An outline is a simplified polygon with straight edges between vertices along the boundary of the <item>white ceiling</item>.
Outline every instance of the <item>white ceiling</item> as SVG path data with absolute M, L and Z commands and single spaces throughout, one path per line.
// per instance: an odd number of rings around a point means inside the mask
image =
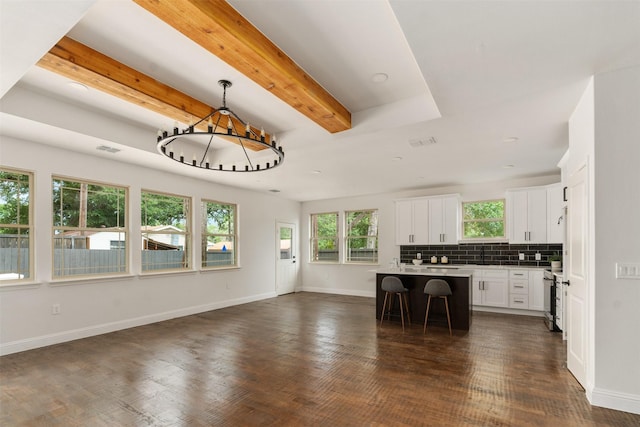
M 591 75 L 640 64 L 640 1 L 535 1 L 229 0 L 232 5 L 352 112 L 352 129 L 332 135 L 129 0 L 0 1 L 2 73 L 0 131 L 4 134 L 226 184 L 262 191 L 278 189 L 283 197 L 302 201 L 449 185 L 477 183 L 558 174 L 557 164 L 568 147 L 567 122 Z M 227 104 L 246 120 L 278 135 L 287 157 L 280 168 L 258 173 L 237 174 L 198 170 L 166 160 L 155 151 L 155 136 L 158 128 L 170 128 L 173 121 L 94 90 L 80 91 L 65 78 L 34 65 L 64 34 L 214 107 L 221 106 L 221 90 L 216 82 L 223 77 L 234 82 L 227 94 Z M 123 149 L 114 155 L 95 149 L 101 144 Z M 437 143 L 414 148 L 409 144 L 434 137 Z M 374 83 L 371 78 L 379 72 L 390 76 L 385 83 Z M 509 137 L 518 137 L 517 142 L 504 142 Z

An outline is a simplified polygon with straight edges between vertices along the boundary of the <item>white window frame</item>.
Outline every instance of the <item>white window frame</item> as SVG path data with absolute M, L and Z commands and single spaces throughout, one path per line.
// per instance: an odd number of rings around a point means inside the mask
M 461 219 L 461 234 L 462 238 L 461 241 L 504 241 L 506 238 L 507 229 L 506 216 L 506 199 L 502 198 L 496 199 L 470 201 L 462 202 Z M 502 202 L 503 208 L 502 217 L 498 218 L 488 218 L 469 220 L 465 220 L 465 206 L 469 205 L 485 203 L 489 203 L 491 202 Z M 490 222 L 497 222 L 501 221 L 503 225 L 503 236 L 479 237 L 467 237 L 465 234 L 465 223 Z
M 344 264 L 378 264 L 379 249 L 378 244 L 379 243 L 378 236 L 378 209 L 359 209 L 355 210 L 349 210 L 344 212 L 344 234 L 343 238 L 344 244 Z M 350 214 L 359 212 L 372 214 L 374 214 L 376 219 L 375 224 L 370 224 L 369 230 L 367 235 L 358 235 L 350 236 L 349 234 L 351 226 L 348 222 Z M 367 239 L 367 247 L 372 242 L 374 242 L 375 250 L 375 259 L 368 261 L 355 261 L 351 259 L 350 241 L 357 239 Z M 372 227 L 376 234 L 371 234 Z
M 239 239 L 238 232 L 238 208 L 237 204 L 207 199 L 201 199 L 202 224 L 201 245 L 202 249 L 201 266 L 202 270 L 216 270 L 234 268 L 238 268 L 238 243 Z M 233 260 L 231 264 L 225 264 L 208 266 L 206 258 L 208 253 L 208 243 L 210 237 L 224 237 L 230 238 L 233 245 L 231 250 L 233 251 Z M 231 227 L 231 233 L 209 233 L 207 228 L 208 222 L 208 205 L 210 204 L 226 206 L 230 206 L 233 217 Z
M 310 237 L 310 242 L 309 263 L 317 263 L 340 264 L 340 258 L 340 217 L 339 212 L 329 212 L 313 213 L 309 215 Z M 336 221 L 336 232 L 335 236 L 320 236 L 316 235 L 317 227 L 314 225 L 318 223 L 313 219 L 325 215 L 335 215 Z M 337 253 L 337 258 L 334 260 L 321 260 L 317 259 L 319 250 L 317 250 L 319 240 L 330 240 L 330 238 L 334 240 L 335 249 Z
M 56 223 L 55 216 L 57 208 L 52 202 L 53 225 L 51 234 L 52 238 L 51 258 L 52 262 L 52 280 L 66 280 L 90 277 L 109 277 L 127 275 L 130 269 L 129 256 L 130 251 L 129 212 L 129 189 L 125 186 L 70 177 L 58 176 L 53 176 L 51 183 L 51 196 L 53 201 L 54 182 L 61 181 L 89 186 L 96 186 L 121 190 L 124 194 L 124 206 L 118 211 L 123 213 L 124 224 L 120 224 L 120 217 L 116 225 L 107 229 L 103 227 L 92 227 L 79 225 L 73 226 Z M 64 252 L 60 252 L 57 257 L 55 252 L 66 248 L 56 246 L 61 237 L 56 237 L 64 233 L 71 235 L 76 234 L 80 235 L 80 240 L 86 241 L 89 236 L 105 232 L 118 234 L 119 240 L 126 242 L 123 253 L 116 253 L 116 263 L 104 266 L 98 265 L 92 265 L 88 267 L 99 271 L 91 272 L 84 272 L 70 275 L 65 266 L 65 259 Z M 117 271 L 103 271 L 106 269 L 115 267 Z M 64 199 L 64 194 L 62 194 L 61 203 Z M 110 247 L 109 251 L 116 251 Z M 73 236 L 70 240 L 76 240 Z M 89 200 L 89 194 L 86 199 Z
M 192 226 L 193 198 L 189 196 L 174 194 L 152 190 L 144 189 L 141 192 L 141 200 L 140 211 L 142 240 L 141 261 L 141 271 L 142 275 L 151 274 L 193 271 Z M 144 228 L 148 225 L 145 216 L 146 210 L 144 204 L 146 194 L 151 195 L 179 199 L 186 208 L 186 213 L 183 209 L 184 225 L 184 230 L 176 229 L 177 227 L 172 224 L 164 224 L 165 228 L 153 230 Z M 179 261 L 175 260 L 170 262 L 177 265 L 180 264 L 180 267 L 171 266 L 163 268 L 148 268 L 151 267 L 157 267 L 161 264 L 150 264 L 145 262 L 145 241 L 145 237 L 147 242 L 147 248 L 151 239 L 156 244 L 171 246 L 175 246 L 173 239 L 180 241 L 181 236 L 183 240 L 183 258 Z M 167 236 L 171 236 L 172 242 L 160 242 L 160 236 Z M 154 240 L 149 236 L 159 236 Z
M 0 286 L 7 284 L 17 284 L 35 281 L 34 272 L 34 225 L 34 220 L 33 216 L 34 206 L 33 190 L 34 186 L 34 175 L 32 172 L 16 169 L 1 167 L 0 172 L 26 176 L 28 181 L 28 224 L 23 224 L 19 223 L 20 214 L 18 211 L 18 222 L 4 223 L 0 224 L 0 228 L 15 229 L 18 236 L 22 236 L 26 230 L 28 247 L 27 250 L 28 262 L 26 271 L 20 267 L 22 257 L 21 250 L 23 239 L 17 237 L 16 250 L 17 248 L 15 272 L 10 272 L 0 271 Z M 1 181 L 8 181 L 6 178 Z M 22 205 L 18 204 L 18 208 Z M 28 273 L 25 276 L 24 272 Z

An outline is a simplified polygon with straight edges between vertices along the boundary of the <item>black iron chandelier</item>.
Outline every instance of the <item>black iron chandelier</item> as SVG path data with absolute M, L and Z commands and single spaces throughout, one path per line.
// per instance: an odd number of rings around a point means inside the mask
M 215 109 L 208 115 L 196 122 L 183 129 L 179 129 L 177 121 L 171 133 L 165 130 L 158 130 L 157 148 L 160 153 L 173 160 L 182 164 L 202 169 L 229 172 L 257 172 L 272 169 L 282 164 L 284 160 L 284 152 L 281 146 L 276 146 L 276 137 L 265 133 L 264 129 L 258 130 L 242 120 L 230 109 L 226 105 L 226 88 L 233 86 L 229 80 L 219 80 L 218 84 L 223 87 L 222 107 Z M 237 149 L 232 150 L 228 142 L 235 144 Z M 216 137 L 222 144 L 216 145 Z

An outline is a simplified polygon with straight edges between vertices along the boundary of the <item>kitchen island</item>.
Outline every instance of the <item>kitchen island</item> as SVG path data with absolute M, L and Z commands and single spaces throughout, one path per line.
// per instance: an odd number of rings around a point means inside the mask
M 471 322 L 472 302 L 472 271 L 467 269 L 445 268 L 436 268 L 417 266 L 407 266 L 399 268 L 389 268 L 376 270 L 376 318 L 380 319 L 385 293 L 381 288 L 382 279 L 387 276 L 397 276 L 408 290 L 408 295 L 411 319 L 412 324 L 423 327 L 426 310 L 427 295 L 424 294 L 424 288 L 427 281 L 434 278 L 444 279 L 448 282 L 453 294 L 448 297 L 452 329 L 463 330 L 469 330 Z M 446 313 L 443 300 L 432 300 L 429 316 L 429 325 L 440 325 L 447 327 Z M 397 298 L 395 298 L 392 320 L 400 320 Z

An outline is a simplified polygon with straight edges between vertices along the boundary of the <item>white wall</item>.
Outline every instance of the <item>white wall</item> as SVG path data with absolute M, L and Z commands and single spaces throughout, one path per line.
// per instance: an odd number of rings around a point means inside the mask
M 302 203 L 302 211 L 300 233 L 302 264 L 303 290 L 308 291 L 334 293 L 373 297 L 375 296 L 375 275 L 372 271 L 378 267 L 371 265 L 367 266 L 344 264 L 309 263 L 310 255 L 309 241 L 310 237 L 309 214 L 339 211 L 341 228 L 345 210 L 379 209 L 379 265 L 386 266 L 395 257 L 400 257 L 400 247 L 395 244 L 395 200 L 403 198 L 459 193 L 463 201 L 483 200 L 495 198 L 504 198 L 507 189 L 551 184 L 560 181 L 560 170 L 557 175 L 465 186 L 452 186 L 355 197 L 306 202 Z
M 217 308 L 276 296 L 275 289 L 276 242 L 275 225 L 277 221 L 287 221 L 299 227 L 300 203 L 278 198 L 272 195 L 238 189 L 174 175 L 155 170 L 58 149 L 25 141 L 2 137 L 0 153 L 1 165 L 35 172 L 35 265 L 36 283 L 26 286 L 0 287 L 0 353 L 5 354 Z M 51 283 L 51 175 L 80 178 L 130 187 L 130 230 L 140 230 L 139 202 L 141 188 L 191 196 L 195 207 L 193 215 L 195 236 L 199 231 L 199 199 L 206 198 L 238 204 L 240 268 L 233 270 L 140 276 L 141 239 L 131 239 L 131 276 L 119 279 L 70 281 L 63 283 Z M 61 304 L 61 315 L 51 315 L 51 304 Z M 197 266 L 200 255 L 200 245 L 194 245 L 194 258 Z
M 595 360 L 595 386 L 592 397 L 593 404 L 611 407 L 609 403 L 627 402 L 619 409 L 640 413 L 640 280 L 615 279 L 615 263 L 620 262 L 640 263 L 640 66 L 597 75 L 594 80 L 595 118 L 594 190 L 595 204 L 595 252 L 594 256 L 595 278 Z

